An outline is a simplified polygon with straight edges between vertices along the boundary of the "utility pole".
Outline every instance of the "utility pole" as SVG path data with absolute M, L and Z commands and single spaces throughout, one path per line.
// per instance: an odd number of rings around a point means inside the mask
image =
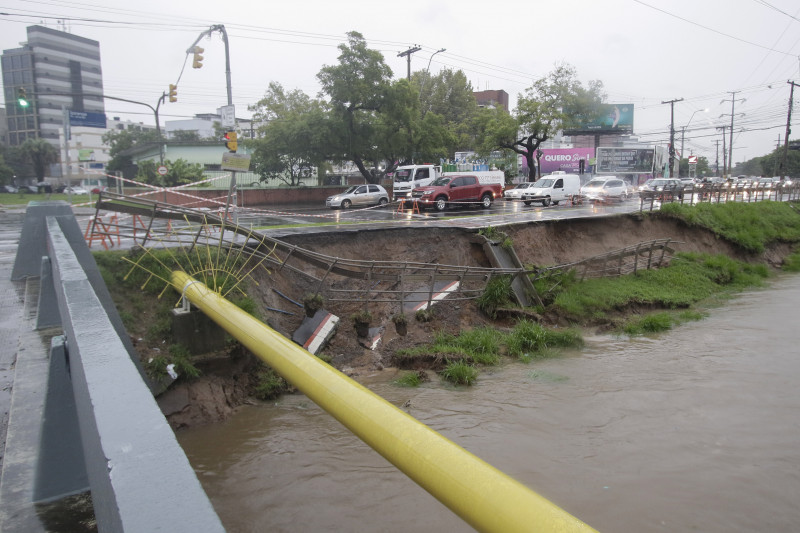
M 787 123 L 784 143 L 784 150 L 781 163 L 780 174 L 781 181 L 783 181 L 785 177 L 788 158 L 788 154 L 789 138 L 791 131 L 790 127 L 791 123 L 791 117 L 793 102 L 793 92 L 794 88 L 797 84 L 792 81 L 786 81 L 791 85 L 789 103 L 788 108 Z
M 398 57 L 406 56 L 408 61 L 407 72 L 407 80 L 410 81 L 411 71 L 411 67 L 410 63 L 412 54 L 421 50 L 421 47 L 415 45 L 407 50 L 398 54 Z
M 776 146 L 775 157 L 775 162 L 773 170 L 773 176 L 778 176 L 778 172 L 780 164 L 780 161 L 778 155 L 778 150 L 780 150 L 781 139 L 781 135 L 779 133 Z
M 718 177 L 719 175 L 719 145 L 720 141 L 718 139 L 714 141 L 716 145 L 716 152 L 715 169 L 715 173 Z
M 682 98 L 666 101 L 662 101 L 662 104 L 670 104 L 671 108 L 670 138 L 669 153 L 670 156 L 669 161 L 669 176 L 670 178 L 674 176 L 673 170 L 674 166 L 675 151 L 674 144 L 675 140 L 674 119 L 674 103 L 684 100 Z
M 732 106 L 731 111 L 730 138 L 728 150 L 728 154 L 729 174 L 732 174 L 733 159 L 732 156 L 733 141 L 734 123 L 734 112 L 736 99 L 735 94 L 740 91 L 728 91 L 732 95 L 731 102 Z M 738 101 L 742 102 L 746 101 L 746 99 L 739 99 Z M 728 101 L 727 99 L 723 99 L 720 103 Z
M 726 145 L 725 134 L 726 126 L 716 128 L 722 130 L 722 134 L 723 150 L 722 148 L 723 156 L 723 178 L 727 177 L 726 172 L 727 165 L 726 150 Z

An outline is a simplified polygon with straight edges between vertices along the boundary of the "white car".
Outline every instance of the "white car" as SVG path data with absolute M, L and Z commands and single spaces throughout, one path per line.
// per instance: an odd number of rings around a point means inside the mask
M 594 178 L 582 186 L 580 193 L 582 199 L 588 201 L 597 201 L 601 202 L 616 199 L 623 201 L 627 200 L 630 193 L 629 187 L 624 180 L 614 177 L 610 178 Z
M 369 184 L 352 186 L 345 191 L 341 193 L 331 196 L 326 199 L 326 206 L 332 209 L 340 208 L 347 209 L 353 206 L 369 206 L 378 205 L 382 207 L 388 204 L 389 198 L 387 191 L 380 185 Z
M 81 187 L 67 187 L 64 191 L 65 194 L 80 195 L 88 195 L 89 193 L 87 190 Z
M 520 200 L 523 193 L 535 184 L 532 182 L 523 182 L 510 189 L 506 189 L 503 194 L 504 200 Z

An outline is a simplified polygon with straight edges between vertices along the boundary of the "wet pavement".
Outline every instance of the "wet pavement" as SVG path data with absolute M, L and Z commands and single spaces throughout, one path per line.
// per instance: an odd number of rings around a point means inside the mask
M 23 314 L 25 281 L 11 282 L 11 276 L 24 217 L 24 208 L 20 209 L 8 209 L 0 211 L 0 298 L 3 303 L 0 307 L 0 417 L 0 451 L 0 470 L 2 466 L 2 460 L 5 455 L 5 438 L 7 431 L 15 364 L 20 332 L 23 322 Z

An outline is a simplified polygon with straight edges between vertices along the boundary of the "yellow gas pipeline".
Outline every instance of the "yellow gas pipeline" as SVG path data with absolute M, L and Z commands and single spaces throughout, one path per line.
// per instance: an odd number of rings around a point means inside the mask
M 515 480 L 473 455 L 343 374 L 323 362 L 183 272 L 172 272 L 172 283 L 186 298 L 282 376 L 361 439 L 477 530 L 490 532 L 587 532 L 595 530 Z

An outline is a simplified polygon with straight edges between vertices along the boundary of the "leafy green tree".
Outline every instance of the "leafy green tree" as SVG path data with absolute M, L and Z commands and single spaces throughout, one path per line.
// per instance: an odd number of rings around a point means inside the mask
M 157 168 L 159 165 L 155 160 L 143 160 L 138 163 L 137 180 L 144 183 L 166 187 L 171 187 L 194 182 L 203 179 L 203 165 L 190 163 L 183 159 L 179 159 L 173 162 L 167 159 L 164 163 L 168 170 L 166 175 L 162 176 L 157 173 Z
M 15 177 L 22 178 L 34 176 L 34 171 L 31 163 L 27 159 L 19 146 L 8 146 L 0 143 L 0 157 L 11 170 L 11 175 L 5 183 L 11 183 Z
M 577 79 L 575 69 L 568 65 L 558 65 L 552 72 L 537 81 L 518 97 L 518 102 L 510 121 L 501 113 L 496 113 L 484 127 L 485 134 L 482 151 L 489 152 L 493 149 L 511 150 L 525 157 L 529 168 L 535 168 L 534 162 L 539 146 L 544 142 L 550 139 L 559 131 L 576 126 L 599 115 L 599 105 L 603 102 L 602 83 L 598 81 L 591 81 L 586 88 Z
M 392 72 L 380 52 L 368 48 L 362 35 L 357 32 L 349 32 L 347 43 L 339 46 L 339 64 L 323 67 L 317 75 L 323 92 L 329 99 L 329 124 L 330 142 L 328 150 L 332 160 L 352 161 L 368 182 L 374 183 L 379 181 L 385 173 L 394 169 L 398 163 L 411 157 L 415 140 L 414 130 L 419 124 L 416 119 L 419 102 L 417 92 L 411 90 L 406 80 L 391 82 Z M 381 161 L 387 161 L 387 167 L 381 170 Z
M 1 153 L 0 155 L 0 185 L 5 185 L 11 183 L 15 174 L 13 168 L 7 164 L 6 165 L 5 159 Z
M 695 171 L 695 176 L 699 177 L 704 176 L 712 176 L 710 169 L 708 159 L 703 156 L 699 156 Z M 688 162 L 688 158 L 682 158 L 679 162 L 680 176 L 689 177 L 690 166 Z
M 313 100 L 300 90 L 287 92 L 278 82 L 272 82 L 263 98 L 248 108 L 254 112 L 253 119 L 264 124 L 258 128 L 259 135 L 256 139 L 245 141 L 248 147 L 253 149 L 251 164 L 254 171 L 259 174 L 261 181 L 279 180 L 290 186 L 300 185 L 301 179 L 312 175 L 313 169 L 323 163 L 328 144 L 326 133 L 328 126 L 328 119 L 323 101 Z
M 783 169 L 784 153 L 784 147 L 781 147 L 764 156 L 755 158 L 745 164 L 750 164 L 757 163 L 761 170 L 752 175 L 780 176 L 782 172 L 786 176 L 793 178 L 800 178 L 800 150 L 789 149 L 786 153 L 786 167 Z M 796 146 L 800 141 L 790 141 L 790 147 L 793 142 Z
M 451 154 L 457 151 L 474 150 L 478 149 L 475 132 L 472 128 L 475 116 L 479 109 L 475 100 L 473 88 L 462 70 L 455 71 L 445 68 L 433 77 L 426 71 L 419 71 L 412 74 L 412 83 L 417 86 L 420 93 L 420 106 L 423 119 L 430 113 L 435 113 L 442 117 L 442 124 L 447 128 L 449 137 L 446 154 Z
M 43 139 L 28 139 L 19 147 L 25 158 L 31 163 L 35 175 L 38 181 L 43 180 L 48 168 L 50 164 L 58 162 L 60 157 L 59 152 L 52 144 Z
M 197 131 L 189 130 L 176 130 L 170 133 L 171 139 L 177 141 L 197 141 L 201 140 L 200 136 Z
M 159 140 L 158 133 L 153 130 L 112 130 L 103 135 L 102 139 L 104 143 L 109 146 L 109 154 L 111 158 L 107 166 L 108 171 L 122 171 L 131 168 L 133 165 L 131 157 L 122 155 L 123 152 L 135 146 L 145 143 L 157 142 Z

